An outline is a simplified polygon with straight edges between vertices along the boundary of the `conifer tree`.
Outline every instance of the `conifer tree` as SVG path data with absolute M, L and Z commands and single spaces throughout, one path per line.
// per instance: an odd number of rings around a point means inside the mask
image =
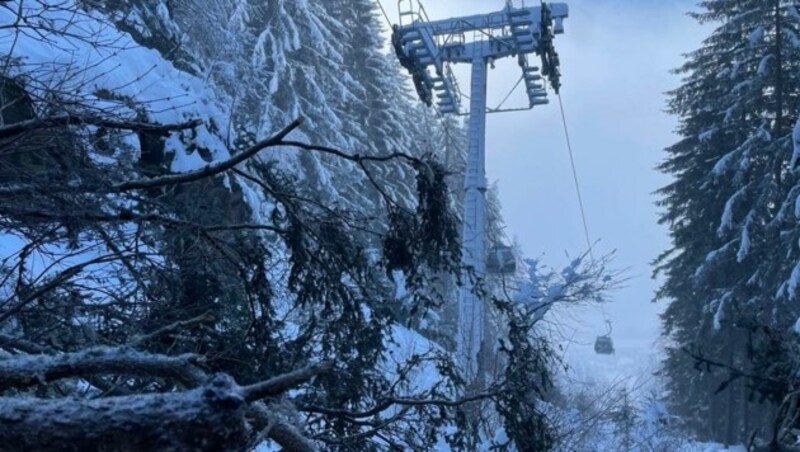
M 774 331 L 786 330 L 791 284 L 785 284 L 797 255 L 797 245 L 791 242 L 796 220 L 787 200 L 795 179 L 790 170 L 791 144 L 791 124 L 800 109 L 800 56 L 797 2 L 782 0 L 709 0 L 700 3 L 701 12 L 691 14 L 700 22 L 718 25 L 701 48 L 687 55 L 687 61 L 677 72 L 684 75 L 682 86 L 670 93 L 670 112 L 680 117 L 680 141 L 667 149 L 668 157 L 660 168 L 676 180 L 660 190 L 661 205 L 667 208 L 660 221 L 669 226 L 674 246 L 656 260 L 656 269 L 666 277 L 658 296 L 670 302 L 662 318 L 666 335 L 672 340 L 664 364 L 672 405 L 703 437 L 728 442 L 743 441 L 756 427 L 770 419 L 770 408 L 748 400 L 755 385 L 738 379 L 736 374 L 765 372 L 770 366 L 766 361 L 785 360 L 769 343 Z M 766 397 L 775 400 L 778 388 L 760 388 Z

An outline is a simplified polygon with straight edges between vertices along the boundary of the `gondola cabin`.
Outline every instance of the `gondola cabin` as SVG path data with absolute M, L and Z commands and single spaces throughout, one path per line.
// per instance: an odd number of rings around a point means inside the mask
M 605 355 L 609 355 L 614 354 L 615 351 L 613 342 L 610 336 L 597 336 L 594 346 L 594 349 L 597 354 Z
M 515 273 L 517 268 L 516 257 L 511 246 L 496 246 L 491 249 L 487 258 L 487 270 L 490 274 L 501 275 L 506 275 Z

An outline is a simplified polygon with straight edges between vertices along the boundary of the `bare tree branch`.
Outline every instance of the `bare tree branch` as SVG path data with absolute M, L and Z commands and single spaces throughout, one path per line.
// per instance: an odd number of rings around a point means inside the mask
M 258 401 L 251 404 L 248 414 L 254 418 L 254 422 L 258 430 L 262 430 L 260 435 L 255 438 L 255 444 L 252 444 L 253 447 L 262 441 L 264 437 L 271 439 L 288 451 L 297 452 L 314 452 L 318 449 L 303 433 L 293 426 L 285 422 L 279 418 L 273 406 L 266 406 L 262 401 Z
M 278 233 L 285 233 L 289 231 L 271 225 L 250 223 L 209 225 L 201 225 L 178 219 L 158 214 L 137 214 L 129 210 L 123 210 L 115 214 L 109 214 L 89 211 L 81 212 L 58 212 L 3 206 L 0 210 L 11 213 L 16 217 L 39 220 L 54 221 L 78 221 L 108 223 L 137 222 L 147 222 L 160 223 L 173 226 L 186 227 L 210 232 L 219 231 L 252 230 L 266 230 Z
M 0 324 L 7 320 L 25 306 L 54 289 L 58 288 L 59 286 L 77 275 L 87 267 L 101 263 L 117 260 L 120 257 L 112 255 L 104 255 L 69 267 L 63 270 L 53 277 L 46 283 L 39 287 L 31 293 L 26 295 L 0 315 Z
M 164 133 L 195 128 L 201 125 L 202 121 L 197 119 L 177 124 L 165 124 L 167 125 L 138 122 L 117 121 L 95 116 L 85 116 L 71 114 L 39 119 L 33 119 L 19 122 L 9 125 L 0 128 L 0 139 L 9 138 L 21 133 L 38 130 L 56 128 L 71 125 L 90 125 L 117 130 L 129 130 L 145 132 Z
M 310 144 L 296 141 L 284 140 L 279 145 L 295 147 L 304 150 L 320 152 L 333 155 L 340 158 L 357 163 L 368 162 L 386 162 L 397 159 L 403 159 L 415 165 L 423 165 L 426 163 L 421 159 L 406 153 L 397 152 L 381 155 L 373 155 L 349 154 L 340 150 L 330 147 Z
M 367 410 L 361 412 L 357 412 L 345 410 L 331 409 L 313 406 L 302 406 L 298 408 L 301 411 L 355 419 L 375 416 L 396 405 L 409 407 L 422 406 L 457 407 L 470 403 L 493 398 L 499 395 L 501 391 L 487 391 L 454 400 L 444 399 L 433 399 L 388 397 L 383 399 L 373 407 Z
M 125 344 L 129 347 L 137 347 L 142 344 L 153 339 L 188 326 L 206 321 L 213 320 L 213 316 L 208 312 L 205 313 L 190 319 L 178 321 L 160 328 L 150 333 L 134 337 L 132 340 Z
M 275 377 L 269 380 L 251 385 L 242 388 L 245 400 L 250 401 L 259 400 L 277 395 L 306 382 L 318 375 L 326 372 L 333 368 L 333 361 L 326 361 L 308 367 Z
M 284 138 L 303 123 L 303 118 L 298 118 L 278 133 L 260 142 L 248 149 L 224 161 L 211 164 L 199 170 L 183 173 L 163 176 L 142 180 L 125 182 L 114 186 L 114 190 L 119 192 L 140 189 L 147 189 L 189 183 L 217 175 L 229 170 L 252 157 L 263 149 L 281 144 Z

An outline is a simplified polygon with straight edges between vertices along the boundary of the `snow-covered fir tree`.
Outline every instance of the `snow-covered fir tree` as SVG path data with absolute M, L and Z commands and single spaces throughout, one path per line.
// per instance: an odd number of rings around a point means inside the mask
M 700 11 L 692 15 L 700 21 L 717 26 L 701 48 L 689 54 L 686 63 L 677 71 L 684 75 L 683 85 L 671 93 L 670 112 L 680 117 L 680 141 L 668 149 L 668 158 L 660 167 L 676 180 L 659 191 L 666 210 L 660 221 L 669 226 L 674 246 L 656 261 L 657 270 L 667 278 L 658 295 L 670 302 L 663 316 L 665 334 L 671 339 L 662 373 L 667 377 L 672 406 L 702 437 L 730 443 L 744 442 L 755 429 L 763 439 L 771 439 L 772 430 L 760 427 L 771 422 L 775 405 L 785 396 L 787 379 L 786 365 L 789 358 L 780 343 L 790 324 L 795 294 L 790 276 L 798 258 L 795 175 L 791 168 L 791 127 L 800 109 L 800 19 L 797 2 L 780 0 L 710 0 L 699 3 Z M 770 382 L 741 378 L 743 374 L 769 376 Z

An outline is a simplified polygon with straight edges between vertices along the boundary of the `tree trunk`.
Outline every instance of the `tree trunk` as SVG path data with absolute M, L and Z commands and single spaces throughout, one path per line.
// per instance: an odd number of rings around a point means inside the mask
M 731 384 L 725 389 L 726 393 L 726 423 L 725 448 L 727 449 L 736 442 L 734 429 L 735 425 L 735 402 L 734 397 L 735 393 L 734 389 L 737 385 Z M 734 351 L 736 348 L 734 343 L 735 337 L 732 324 L 728 329 L 727 340 L 728 346 L 728 360 L 727 364 L 731 370 L 734 368 Z
M 86 400 L 68 398 L 53 400 L 25 397 L 0 397 L 0 443 L 5 451 L 60 451 L 69 450 L 92 451 L 131 451 L 148 450 L 171 451 L 195 451 L 244 450 L 248 443 L 248 434 L 245 425 L 246 402 L 240 389 L 230 377 L 217 376 L 201 387 L 189 391 L 105 398 Z

